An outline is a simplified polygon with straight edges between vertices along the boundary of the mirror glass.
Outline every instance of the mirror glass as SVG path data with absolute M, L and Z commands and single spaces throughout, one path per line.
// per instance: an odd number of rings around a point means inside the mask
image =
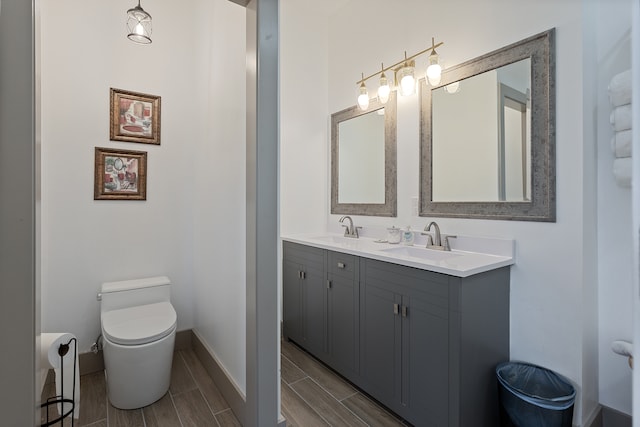
M 420 216 L 430 216 L 545 221 L 555 221 L 554 50 L 554 29 L 443 71 L 441 85 L 432 87 L 421 81 L 421 143 Z
M 331 173 L 331 213 L 336 214 L 396 216 L 396 97 L 394 92 L 386 104 L 382 105 L 376 99 L 372 99 L 368 109 L 364 111 L 355 106 L 333 114 L 331 118 Z
M 530 156 L 525 155 L 529 152 L 530 143 L 529 118 L 530 69 L 531 59 L 527 58 L 468 78 L 455 83 L 432 90 L 432 135 L 433 201 L 525 201 L 530 199 L 530 181 L 527 177 L 530 170 Z
M 338 146 L 339 172 L 338 203 L 384 203 L 385 195 L 384 141 L 385 109 L 381 108 L 341 122 L 338 126 L 339 141 Z M 363 161 L 363 153 L 366 153 L 366 161 Z

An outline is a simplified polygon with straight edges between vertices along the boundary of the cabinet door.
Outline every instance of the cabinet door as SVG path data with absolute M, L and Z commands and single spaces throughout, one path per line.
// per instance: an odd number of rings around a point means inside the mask
M 360 369 L 365 390 L 384 404 L 397 411 L 399 399 L 401 379 L 400 359 L 401 351 L 401 322 L 398 310 L 401 303 L 400 296 L 386 289 L 367 283 L 364 285 L 363 298 L 361 305 L 361 341 L 360 356 L 361 364 Z
M 326 313 L 327 309 L 326 292 L 326 282 L 324 270 L 324 262 L 311 264 L 311 263 L 304 266 L 302 285 L 303 295 L 303 304 L 302 308 L 304 328 L 302 345 L 310 352 L 323 360 L 326 356 Z
M 353 379 L 357 374 L 358 369 L 359 339 L 359 302 L 358 257 L 351 255 L 334 252 L 328 252 L 328 267 L 329 279 L 327 288 L 328 300 L 328 348 L 331 365 L 339 372 L 348 378 Z
M 291 339 L 309 351 L 315 353 L 320 357 L 325 348 L 326 322 L 326 302 L 325 279 L 326 251 L 318 248 L 287 242 L 283 242 L 283 324 L 285 337 Z
M 448 310 L 433 304 L 426 296 L 415 294 L 403 296 L 402 319 L 402 341 L 403 345 L 402 358 L 403 381 L 402 388 L 402 394 L 403 416 L 415 425 L 434 427 L 448 427 L 449 377 L 449 349 Z
M 292 261 L 285 258 L 283 262 L 283 331 L 284 337 L 300 343 L 303 339 L 302 296 L 301 276 L 302 266 L 298 263 Z

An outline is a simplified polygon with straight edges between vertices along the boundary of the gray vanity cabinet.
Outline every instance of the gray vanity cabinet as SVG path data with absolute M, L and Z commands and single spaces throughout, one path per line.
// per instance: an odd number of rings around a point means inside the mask
M 327 277 L 327 325 L 328 363 L 336 370 L 346 377 L 352 379 L 356 376 L 358 371 L 359 341 L 359 257 L 352 255 L 329 251 L 328 256 Z
M 326 347 L 325 343 L 326 327 L 326 276 L 325 272 L 326 260 L 326 251 L 315 247 L 286 243 L 283 247 L 283 325 L 284 335 L 319 357 L 324 358 Z
M 359 348 L 359 258 L 355 256 L 288 242 L 284 242 L 283 249 L 283 334 L 346 377 L 352 380 L 357 373 Z
M 382 403 L 416 426 L 441 427 L 462 427 L 467 426 L 492 427 L 499 424 L 495 366 L 500 362 L 509 360 L 509 266 L 463 278 L 362 258 L 361 263 L 361 367 L 361 387 Z
M 284 337 L 291 339 L 351 381 L 356 385 L 415 426 L 438 427 L 493 427 L 499 424 L 495 368 L 498 363 L 509 360 L 509 267 L 504 267 L 462 278 L 288 242 L 283 243 Z
M 363 285 L 361 292 L 361 361 L 362 387 L 374 397 L 414 424 L 428 426 L 448 426 L 449 376 L 449 349 L 448 276 L 374 260 L 361 259 Z

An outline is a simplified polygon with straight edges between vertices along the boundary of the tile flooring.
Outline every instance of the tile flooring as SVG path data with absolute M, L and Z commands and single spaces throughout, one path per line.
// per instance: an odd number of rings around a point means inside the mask
M 192 350 L 179 350 L 174 353 L 170 389 L 162 399 L 144 408 L 135 410 L 122 410 L 115 408 L 108 403 L 104 373 L 98 372 L 81 376 L 80 383 L 80 416 L 73 425 L 80 427 L 228 427 L 241 426 L 216 386 Z M 43 402 L 47 396 L 55 395 L 55 388 L 53 383 L 46 385 L 43 391 Z M 56 405 L 52 405 L 50 411 L 50 420 L 57 416 Z M 71 426 L 70 418 L 66 418 L 63 426 Z M 42 423 L 47 419 L 43 410 Z
M 229 406 L 192 350 L 179 350 L 174 353 L 170 390 L 163 398 L 151 405 L 141 409 L 127 411 L 116 409 L 108 403 L 104 373 L 98 372 L 81 376 L 80 418 L 73 424 L 79 427 L 232 427 L 241 426 Z M 337 375 L 292 343 L 282 341 L 281 364 L 281 390 L 282 412 L 287 421 L 287 427 L 341 426 L 404 427 L 403 423 L 393 415 L 377 405 Z M 56 393 L 54 386 L 52 382 L 43 389 L 43 399 Z M 50 415 L 52 420 L 57 415 L 53 404 Z M 64 426 L 71 426 L 70 419 L 65 419 Z M 43 411 L 43 423 L 46 416 Z
M 292 343 L 283 341 L 281 353 L 281 402 L 282 412 L 287 421 L 287 427 L 344 426 L 396 427 L 405 426 L 399 419 L 376 404 L 332 371 L 311 357 Z

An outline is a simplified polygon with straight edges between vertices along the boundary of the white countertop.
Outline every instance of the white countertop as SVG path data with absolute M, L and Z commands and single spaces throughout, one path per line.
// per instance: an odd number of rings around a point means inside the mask
M 452 250 L 448 252 L 430 249 L 426 249 L 422 243 L 416 243 L 412 246 L 405 246 L 401 244 L 391 244 L 367 237 L 353 238 L 347 238 L 339 234 L 307 234 L 285 235 L 281 236 L 282 240 L 316 247 L 363 257 L 460 277 L 466 277 L 483 272 L 515 264 L 515 244 L 513 240 L 480 237 L 458 236 L 450 241 Z

